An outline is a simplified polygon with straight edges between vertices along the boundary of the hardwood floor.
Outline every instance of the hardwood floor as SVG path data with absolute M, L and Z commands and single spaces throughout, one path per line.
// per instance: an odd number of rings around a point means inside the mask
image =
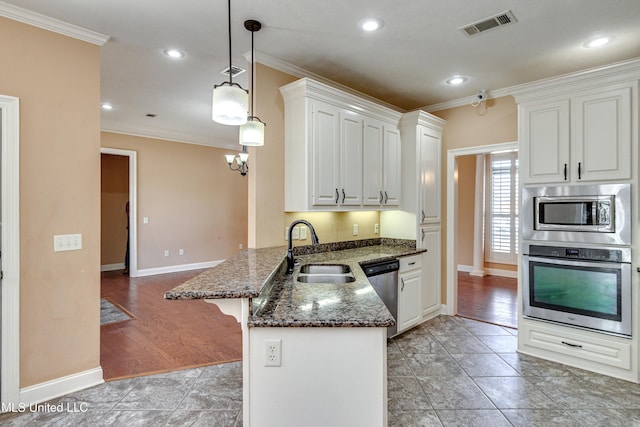
M 495 276 L 476 277 L 464 272 L 458 272 L 458 315 L 464 317 L 513 328 L 517 328 L 517 279 Z
M 234 318 L 221 313 L 217 306 L 198 300 L 165 300 L 163 296 L 165 292 L 193 277 L 203 270 L 192 271 L 135 278 L 130 278 L 119 271 L 101 273 L 101 295 L 130 312 L 136 319 L 101 326 L 101 364 L 105 381 L 109 380 L 241 360 L 242 354 L 241 328 Z

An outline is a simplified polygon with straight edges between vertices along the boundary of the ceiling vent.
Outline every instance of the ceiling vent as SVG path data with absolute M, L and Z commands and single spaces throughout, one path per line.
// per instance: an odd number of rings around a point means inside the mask
M 229 67 L 228 67 L 221 71 L 221 74 L 232 77 L 234 77 L 245 72 L 246 70 L 240 67 L 234 66 L 232 65 L 230 69 Z M 229 71 L 231 69 L 231 74 Z
M 464 33 L 469 37 L 475 36 L 483 32 L 509 24 L 517 22 L 517 20 L 511 11 L 509 10 L 493 16 L 459 28 Z

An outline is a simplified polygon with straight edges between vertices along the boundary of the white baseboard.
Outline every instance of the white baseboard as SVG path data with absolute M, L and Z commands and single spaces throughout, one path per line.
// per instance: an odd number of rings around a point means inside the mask
M 209 268 L 214 267 L 223 262 L 225 260 L 217 260 L 213 261 L 198 263 L 186 264 L 170 266 L 154 268 L 147 269 L 137 270 L 135 277 L 138 277 L 176 272 L 192 270 L 197 269 Z
M 124 263 L 117 263 L 115 264 L 111 264 L 101 265 L 100 270 L 102 272 L 119 270 L 123 270 L 125 267 Z
M 61 396 L 104 383 L 102 367 L 92 369 L 63 377 L 20 389 L 20 402 L 28 405 L 41 403 Z
M 500 276 L 502 277 L 517 278 L 518 271 L 505 270 L 501 269 L 486 268 L 484 270 L 487 275 Z M 466 272 L 471 273 L 473 270 L 473 266 L 463 265 L 457 265 L 457 271 L 462 272 Z

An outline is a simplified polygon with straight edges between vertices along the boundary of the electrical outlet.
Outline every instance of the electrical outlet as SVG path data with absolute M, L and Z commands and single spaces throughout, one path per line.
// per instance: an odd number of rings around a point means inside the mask
M 356 236 L 358 235 L 358 224 L 353 224 L 353 235 Z
M 169 256 L 169 250 L 165 250 L 164 252 L 164 256 L 167 257 Z
M 265 340 L 265 366 L 270 367 L 281 367 L 281 339 L 271 339 L 269 340 Z
M 143 222 L 144 224 L 148 224 L 149 222 L 149 217 L 145 217 L 147 216 L 143 217 Z
M 179 249 L 179 255 L 184 255 L 184 249 Z
M 299 240 L 306 240 L 307 238 L 307 227 L 300 227 L 299 236 Z
M 374 224 L 374 234 L 378 234 L 379 232 L 379 224 Z

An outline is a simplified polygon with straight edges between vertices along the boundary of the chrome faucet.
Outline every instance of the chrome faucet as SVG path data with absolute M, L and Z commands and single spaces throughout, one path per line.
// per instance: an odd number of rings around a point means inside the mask
M 299 224 L 303 224 L 307 226 L 311 233 L 312 245 L 318 245 L 319 241 L 316 233 L 313 226 L 308 221 L 304 220 L 295 220 L 289 225 L 288 238 L 287 264 L 287 274 L 293 273 L 295 262 L 293 255 L 292 234 L 294 227 Z

